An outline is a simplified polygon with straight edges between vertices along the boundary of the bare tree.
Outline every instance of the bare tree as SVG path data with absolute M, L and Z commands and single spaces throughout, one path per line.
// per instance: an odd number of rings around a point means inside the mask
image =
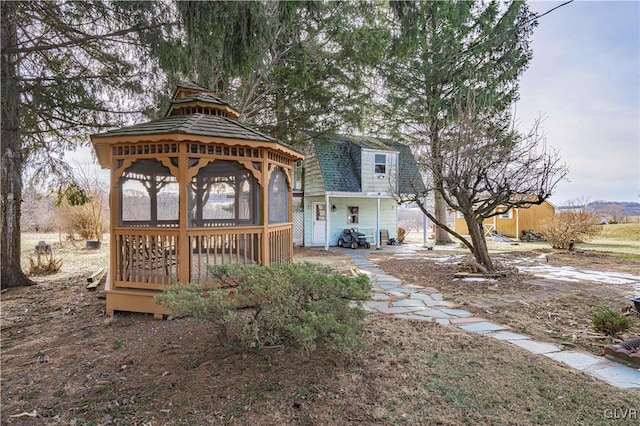
M 597 209 L 597 213 L 605 217 L 609 220 L 609 223 L 626 223 L 627 220 L 623 210 L 619 205 L 613 204 L 608 205 Z
M 438 191 L 449 206 L 463 215 L 469 231 L 470 240 L 456 232 L 422 206 L 423 213 L 432 221 L 458 239 L 471 251 L 477 262 L 490 271 L 496 270 L 488 252 L 483 225 L 484 220 L 507 211 L 514 207 L 526 207 L 544 202 L 552 193 L 558 182 L 566 176 L 568 170 L 555 152 L 547 152 L 543 138 L 538 132 L 539 120 L 534 124 L 529 132 L 521 133 L 509 128 L 508 116 L 501 114 L 500 119 L 492 120 L 478 113 L 472 101 L 459 112 L 457 121 L 443 140 L 438 155 L 432 155 L 427 144 L 418 155 L 418 162 L 424 176 L 430 176 L 426 191 Z M 404 201 L 416 201 L 421 206 L 420 200 L 428 194 L 417 193 L 402 197 Z

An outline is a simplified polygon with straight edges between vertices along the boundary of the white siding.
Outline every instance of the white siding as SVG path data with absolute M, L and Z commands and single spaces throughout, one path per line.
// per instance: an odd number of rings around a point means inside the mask
M 371 150 L 363 149 L 361 158 L 362 164 L 361 174 L 362 188 L 362 192 L 371 192 L 394 193 L 397 177 L 397 163 L 398 153 L 394 151 Z M 375 154 L 382 154 L 386 155 L 386 172 L 383 178 L 379 178 L 375 173 Z
M 305 197 L 325 194 L 324 185 L 320 168 L 318 162 L 316 153 L 313 144 L 309 144 L 309 149 L 303 164 L 304 184 L 304 189 Z M 305 211 L 307 210 L 307 206 L 305 203 Z
M 330 197 L 327 213 L 330 217 L 330 223 L 331 227 L 329 235 L 329 246 L 335 246 L 342 233 L 345 228 L 372 228 L 375 230 L 376 224 L 377 198 L 362 198 L 356 197 L 352 198 Z M 394 199 L 381 199 L 380 206 L 380 229 L 388 230 L 390 238 L 397 238 L 397 205 Z M 305 223 L 310 224 L 311 220 L 313 201 L 324 201 L 324 197 L 305 197 Z M 352 206 L 359 206 L 359 224 L 347 224 L 347 207 Z M 311 239 L 311 235 L 312 231 L 311 226 L 305 226 L 305 246 L 312 246 Z M 336 211 L 332 212 L 332 206 L 336 206 Z M 375 241 L 368 241 L 373 244 Z

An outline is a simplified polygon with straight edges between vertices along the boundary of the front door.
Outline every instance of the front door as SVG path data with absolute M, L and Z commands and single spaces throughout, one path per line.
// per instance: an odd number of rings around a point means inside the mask
M 313 205 L 312 235 L 312 244 L 324 244 L 325 242 L 326 211 L 326 204 L 323 202 L 314 202 Z

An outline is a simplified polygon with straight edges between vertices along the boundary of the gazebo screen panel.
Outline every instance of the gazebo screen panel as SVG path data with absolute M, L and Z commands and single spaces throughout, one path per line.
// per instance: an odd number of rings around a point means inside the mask
M 155 159 L 140 159 L 132 164 L 122 175 L 119 182 L 120 204 L 120 226 L 135 227 L 178 227 L 179 189 L 176 177 L 171 174 L 168 168 Z
M 200 169 L 189 184 L 189 227 L 198 227 L 240 226 L 255 225 L 259 223 L 258 207 L 259 203 L 259 185 L 253 175 L 240 164 L 234 161 L 223 161 L 219 160 L 211 162 Z
M 279 166 L 271 174 L 269 182 L 269 202 L 268 204 L 269 208 L 268 215 L 270 224 L 284 223 L 289 222 L 289 190 L 285 175 Z

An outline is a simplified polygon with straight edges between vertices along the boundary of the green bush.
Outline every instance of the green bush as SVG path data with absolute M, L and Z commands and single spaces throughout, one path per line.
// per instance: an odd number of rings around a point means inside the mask
M 599 332 L 612 336 L 616 336 L 617 334 L 627 330 L 634 324 L 630 318 L 605 307 L 602 307 L 594 314 L 592 320 L 594 329 Z
M 156 298 L 156 302 L 183 315 L 209 319 L 215 324 L 218 337 L 226 344 L 237 343 L 246 348 L 260 348 L 266 346 L 291 343 L 304 352 L 312 352 L 320 341 L 344 351 L 361 346 L 364 342 L 363 335 L 366 313 L 360 302 L 369 298 L 371 289 L 369 279 L 363 275 L 352 277 L 344 276 L 325 266 L 309 263 L 275 264 L 269 267 L 257 266 L 221 265 L 208 267 L 214 284 L 206 286 L 198 284 L 178 284 L 166 289 Z

